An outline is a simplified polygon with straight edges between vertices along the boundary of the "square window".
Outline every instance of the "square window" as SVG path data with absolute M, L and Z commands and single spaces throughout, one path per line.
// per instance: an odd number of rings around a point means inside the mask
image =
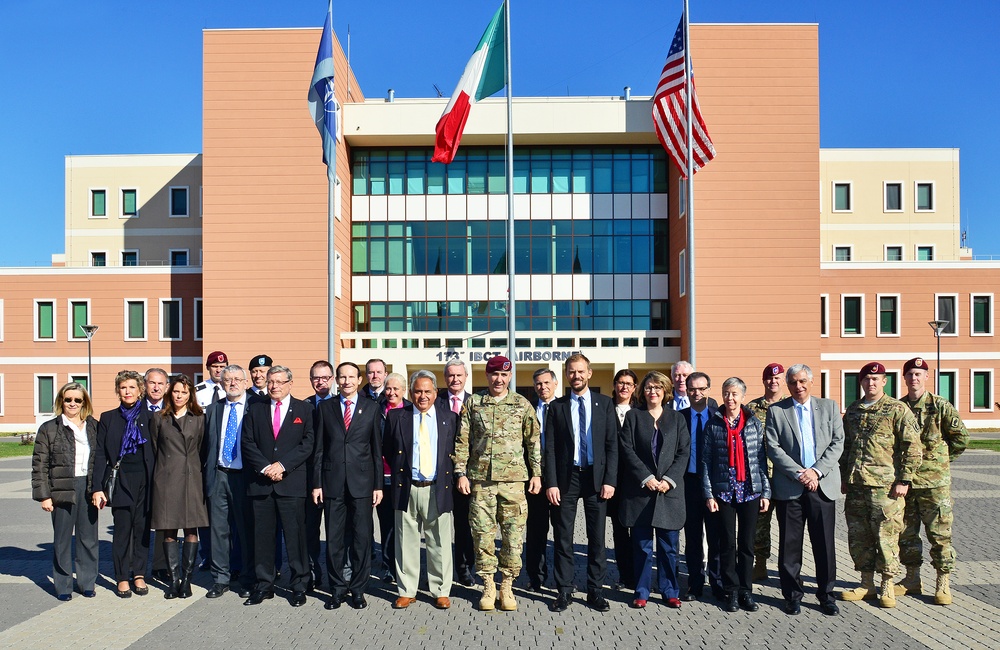
M 35 300 L 35 340 L 55 340 L 55 303 L 52 301 L 43 301 Z
M 137 196 L 137 189 L 121 189 L 121 197 L 122 217 L 138 217 Z
M 917 182 L 915 185 L 915 210 L 918 212 L 927 212 L 934 211 L 934 183 L 930 182 Z
M 91 197 L 90 206 L 91 210 L 90 215 L 92 217 L 107 217 L 106 202 L 106 190 L 101 189 L 99 190 L 91 190 Z
M 834 246 L 834 261 L 839 262 L 850 262 L 852 258 L 852 246 Z
M 86 340 L 87 336 L 85 331 L 83 330 L 83 326 L 89 323 L 89 301 L 84 301 L 70 301 L 69 305 L 70 311 L 70 339 L 82 340 Z
M 885 246 L 885 261 L 903 261 L 903 246 Z
M 121 266 L 138 266 L 139 260 L 139 254 L 137 250 L 130 250 L 126 251 L 121 251 Z
M 903 210 L 902 198 L 903 194 L 903 184 L 900 182 L 886 182 L 884 185 L 884 212 L 898 212 Z
M 184 250 L 170 250 L 170 266 L 188 266 L 188 250 Z
M 188 187 L 170 187 L 170 217 L 185 217 L 189 216 L 189 192 Z
M 953 336 L 957 335 L 957 323 L 958 319 L 957 302 L 957 294 L 938 294 L 936 297 L 936 303 L 935 320 L 947 321 L 940 335 L 948 335 Z
M 879 325 L 878 336 L 899 336 L 899 304 L 900 298 L 896 295 L 887 296 L 882 294 L 878 297 L 879 311 Z
M 934 261 L 934 246 L 927 245 L 929 246 L 917 246 L 916 249 L 915 257 L 917 261 Z
M 974 370 L 971 371 L 971 394 L 972 400 L 971 409 L 978 411 L 992 411 L 992 402 L 993 390 L 992 386 L 993 370 Z
M 125 340 L 146 340 L 146 323 L 145 316 L 146 300 L 125 300 Z
M 975 336 L 989 336 L 993 334 L 993 308 L 992 306 L 993 294 L 971 295 L 972 326 L 972 330 L 971 334 Z
M 56 379 L 54 375 L 36 375 L 36 404 L 35 411 L 36 415 L 50 415 L 54 413 L 54 403 L 56 392 Z
M 102 252 L 91 252 L 91 258 L 90 262 L 92 267 L 103 267 L 107 265 L 107 256 L 106 252 L 100 251 Z
M 180 299 L 160 299 L 160 340 L 181 340 L 182 336 L 181 305 Z
M 853 336 L 864 336 L 864 295 L 844 295 L 842 298 L 842 336 L 848 337 Z
M 836 182 L 833 184 L 834 204 L 833 208 L 834 212 L 850 212 L 852 209 L 852 185 L 848 182 Z

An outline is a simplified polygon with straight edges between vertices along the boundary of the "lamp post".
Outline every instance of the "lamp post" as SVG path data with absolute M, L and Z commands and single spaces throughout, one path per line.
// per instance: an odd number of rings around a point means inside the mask
M 940 336 L 944 329 L 949 325 L 950 321 L 944 320 L 934 320 L 927 323 L 934 332 L 937 344 L 937 361 L 935 379 L 935 394 L 940 395 L 940 376 L 941 372 L 940 368 L 941 362 L 941 351 Z
M 92 351 L 91 342 L 94 335 L 99 328 L 98 325 L 89 324 L 81 325 L 81 328 L 86 334 L 88 345 L 88 385 L 87 387 L 88 393 L 92 393 L 92 388 L 89 382 L 92 381 Z

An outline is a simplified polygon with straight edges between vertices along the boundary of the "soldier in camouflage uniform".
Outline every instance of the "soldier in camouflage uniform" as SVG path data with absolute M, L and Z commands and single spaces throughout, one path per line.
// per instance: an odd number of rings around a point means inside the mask
M 954 406 L 943 398 L 927 391 L 925 386 L 929 375 L 927 362 L 920 357 L 908 360 L 902 369 L 909 393 L 902 400 L 913 412 L 921 431 L 922 461 L 913 478 L 911 489 L 906 498 L 904 529 L 900 537 L 900 560 L 906 568 L 906 577 L 896 586 L 896 595 L 921 593 L 920 572 L 922 553 L 920 530 L 922 522 L 931 548 L 930 553 L 932 564 L 936 570 L 935 604 L 948 605 L 952 603 L 949 579 L 955 565 L 955 552 L 951 542 L 953 517 L 950 489 L 950 463 L 965 450 L 969 439 L 969 434 Z
M 886 368 L 878 362 L 865 365 L 859 374 L 863 397 L 849 406 L 844 416 L 845 450 L 840 460 L 846 495 L 845 511 L 850 552 L 856 569 L 861 572 L 862 580 L 859 587 L 841 593 L 841 599 L 851 601 L 875 598 L 874 572 L 879 571 L 882 577 L 882 588 L 879 597 L 881 607 L 895 607 L 895 593 L 892 579 L 899 571 L 899 536 L 903 528 L 904 500 L 921 460 L 919 432 L 915 418 L 905 404 L 885 394 Z
M 523 396 L 508 390 L 511 374 L 511 363 L 506 357 L 494 356 L 488 362 L 486 368 L 488 388 L 470 396 L 462 406 L 460 431 L 456 443 L 454 459 L 458 491 L 471 495 L 470 522 L 476 553 L 476 569 L 485 584 L 479 606 L 482 611 L 493 610 L 497 599 L 495 576 L 498 566 L 503 576 L 499 597 L 501 610 L 508 611 L 516 609 L 511 583 L 521 570 L 521 556 L 527 513 L 524 482 L 528 481 L 528 493 L 537 494 L 541 491 L 541 457 L 539 424 L 533 407 Z M 495 542 L 498 526 L 501 532 L 502 544 L 498 563 Z
M 762 381 L 764 388 L 764 395 L 751 401 L 747 406 L 764 427 L 766 423 L 767 410 L 770 406 L 787 397 L 784 391 L 784 367 L 778 363 L 770 363 L 764 369 L 762 375 Z M 766 564 L 771 552 L 771 524 L 774 508 L 774 501 L 770 501 L 767 510 L 759 514 L 757 520 L 754 544 L 755 560 L 752 575 L 753 582 L 765 581 L 768 577 Z M 773 466 L 769 457 L 767 463 L 767 474 L 769 481 L 773 474 Z

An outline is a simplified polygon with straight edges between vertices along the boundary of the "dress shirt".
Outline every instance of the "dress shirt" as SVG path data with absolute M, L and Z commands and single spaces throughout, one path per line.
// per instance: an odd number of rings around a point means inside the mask
M 800 430 L 802 442 L 802 456 L 801 460 L 803 467 L 807 469 L 812 467 L 816 461 L 816 455 L 814 429 L 813 415 L 811 407 L 811 401 L 808 400 L 803 404 L 796 402 L 794 406 Z
M 435 409 L 433 404 L 425 414 L 415 408 L 413 418 L 413 446 L 411 462 L 411 478 L 415 481 L 430 481 L 436 478 L 437 462 L 438 434 Z M 429 453 L 432 460 L 433 469 L 430 476 L 424 476 L 419 472 L 421 453 Z M 422 416 L 430 438 L 430 449 L 422 450 L 419 441 L 419 433 L 421 421 Z
M 589 388 L 585 393 L 578 395 L 574 393 L 571 396 L 571 411 L 574 445 L 574 464 L 577 466 L 588 467 L 593 465 L 592 405 Z M 580 427 L 579 416 L 580 400 L 583 400 L 586 417 L 585 429 L 587 438 L 587 459 L 580 459 L 580 442 L 579 435 Z
M 547 414 L 547 410 L 551 402 L 544 402 L 540 401 L 536 408 L 536 416 L 539 422 L 540 436 L 540 446 L 544 451 L 545 445 L 545 419 Z
M 160 402 L 155 404 L 147 399 L 147 409 L 153 412 L 158 412 L 163 409 L 164 405 L 163 400 L 160 400 Z
M 72 430 L 74 435 L 75 448 L 74 473 L 75 477 L 87 476 L 88 472 L 88 464 L 90 453 L 90 446 L 86 429 L 87 425 L 85 420 L 80 428 L 78 427 L 64 415 L 61 415 L 62 422 Z
M 615 407 L 616 413 L 619 420 L 619 424 L 623 425 L 626 414 L 632 407 L 627 403 L 624 404 L 616 404 Z
M 218 466 L 229 469 L 238 470 L 243 468 L 242 458 L 240 457 L 242 420 L 245 412 L 245 393 L 242 400 L 234 402 L 226 400 L 222 416 L 219 443 Z M 224 460 L 224 454 L 226 431 L 230 415 L 232 409 L 236 409 L 237 433 L 236 442 L 233 451 L 233 457 L 232 462 L 228 463 Z
M 691 449 L 688 469 L 688 473 L 698 473 L 698 464 L 697 451 L 699 448 L 700 442 L 697 437 L 700 420 L 702 434 L 707 425 L 708 417 L 708 411 L 707 407 L 702 411 L 697 411 L 692 408 L 691 413 L 691 427 L 690 434 L 691 440 L 690 451 Z
M 678 411 L 690 407 L 690 401 L 688 395 L 675 395 L 673 398 L 673 410 Z

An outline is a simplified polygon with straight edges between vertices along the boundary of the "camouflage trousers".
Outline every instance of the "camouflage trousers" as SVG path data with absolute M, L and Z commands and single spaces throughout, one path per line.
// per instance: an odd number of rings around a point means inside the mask
M 469 518 L 476 558 L 476 571 L 484 580 L 493 580 L 498 568 L 505 577 L 516 578 L 520 573 L 522 565 L 522 550 L 527 514 L 527 504 L 525 494 L 525 485 L 524 481 L 510 482 L 472 481 Z M 498 558 L 496 551 L 496 535 L 499 527 L 501 535 L 501 550 Z
M 767 510 L 758 514 L 754 542 L 754 552 L 755 558 L 759 558 L 765 560 L 771 556 L 771 523 L 773 518 L 774 506 L 774 501 L 770 500 Z
M 900 572 L 899 550 L 899 536 L 902 531 L 905 502 L 903 498 L 893 499 L 888 496 L 891 487 L 848 485 L 845 506 L 849 550 L 857 571 L 896 575 Z
M 922 559 L 922 545 L 920 535 L 921 524 L 923 524 L 930 547 L 931 562 L 935 569 L 943 573 L 951 573 L 955 565 L 956 555 L 952 543 L 952 532 L 953 516 L 950 485 L 936 488 L 912 489 L 907 493 L 904 520 L 904 528 L 899 540 L 901 563 L 907 567 L 920 566 Z

